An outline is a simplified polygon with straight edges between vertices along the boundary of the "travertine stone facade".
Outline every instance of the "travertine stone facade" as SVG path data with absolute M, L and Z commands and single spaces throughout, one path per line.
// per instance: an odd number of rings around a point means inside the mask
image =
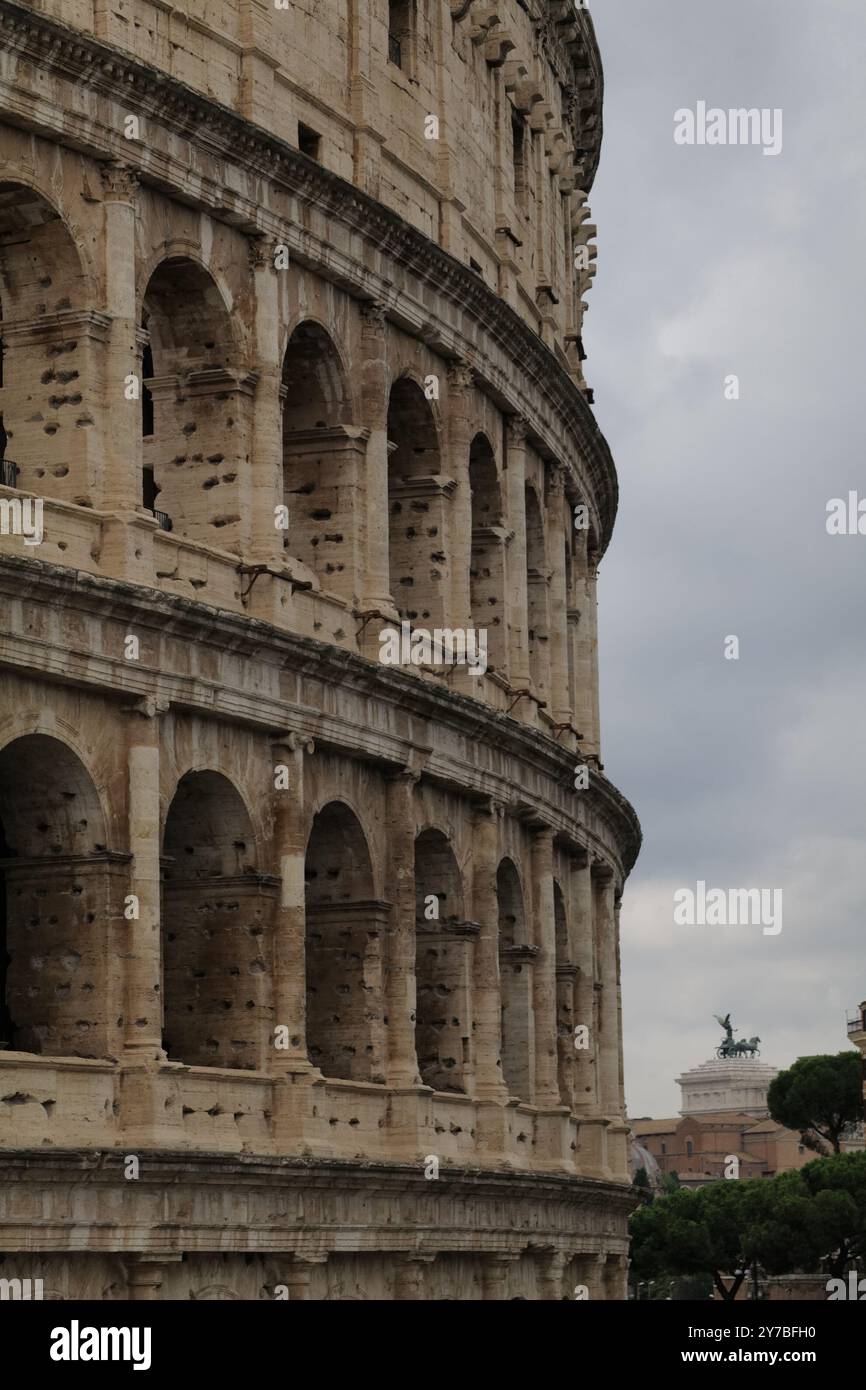
M 641 837 L 635 816 L 600 764 L 595 577 L 615 519 L 617 481 L 582 372 L 582 321 L 594 254 L 587 201 L 601 136 L 601 69 L 589 15 L 568 0 L 290 0 L 286 1 L 46 0 L 32 7 L 0 0 L 0 306 L 2 310 L 0 800 L 4 916 L 0 944 L 0 1243 L 4 1276 L 41 1278 L 53 1298 L 501 1298 L 624 1297 L 628 1197 L 619 990 L 619 901 Z M 486 633 L 486 669 L 477 673 L 433 647 L 422 664 L 382 662 L 382 632 L 409 627 Z M 23 522 L 43 506 L 40 540 Z

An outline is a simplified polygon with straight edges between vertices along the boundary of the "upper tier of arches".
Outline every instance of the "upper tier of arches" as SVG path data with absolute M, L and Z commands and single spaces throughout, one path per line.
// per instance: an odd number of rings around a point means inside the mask
M 155 521 L 179 545 L 236 557 L 238 565 L 289 571 L 297 589 L 349 610 L 339 638 L 378 658 L 388 625 L 403 621 L 432 633 L 433 648 L 403 664 L 427 669 L 465 692 L 490 700 L 494 687 L 524 703 L 517 716 L 582 739 L 585 754 L 598 755 L 595 659 L 595 570 L 601 543 L 596 502 L 518 414 L 509 413 L 478 371 L 444 356 L 390 320 L 383 307 L 363 305 L 301 267 L 266 258 L 262 274 L 237 262 L 238 233 L 211 225 L 208 254 L 192 250 L 194 218 L 160 195 L 131 188 L 121 214 L 137 241 L 132 266 L 110 264 L 104 272 L 126 278 L 126 328 L 98 308 L 86 240 L 47 196 L 8 180 L 2 188 L 22 201 L 0 203 L 12 239 L 0 255 L 3 367 L 0 401 L 2 483 L 27 493 L 101 513 L 118 506 Z M 474 663 L 436 633 L 476 634 Z M 63 564 L 66 541 L 41 551 Z M 164 236 L 166 216 L 172 218 L 174 236 Z

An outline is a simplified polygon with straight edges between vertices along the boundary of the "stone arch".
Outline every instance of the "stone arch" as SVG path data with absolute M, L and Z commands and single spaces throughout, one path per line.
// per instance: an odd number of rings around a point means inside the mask
M 478 432 L 470 445 L 469 474 L 471 501 L 470 607 L 472 627 L 487 631 L 488 668 L 503 668 L 505 661 L 505 633 L 503 619 L 504 575 L 504 546 L 506 534 L 503 525 L 501 485 L 494 450 L 486 434 Z
M 2 376 L 0 380 L 0 483 L 44 496 L 91 504 L 92 465 L 97 447 L 93 425 L 97 364 L 95 354 L 104 340 L 105 326 L 92 311 L 96 300 L 82 240 L 55 203 L 34 184 L 0 174 L 0 316 L 2 320 Z
M 446 562 L 448 506 L 455 484 L 441 475 L 440 431 L 434 411 L 417 381 L 408 374 L 396 378 L 390 390 L 387 425 L 389 446 L 388 480 L 390 593 L 402 618 L 421 624 L 437 624 L 445 618 L 444 597 L 449 582 Z
M 458 864 L 449 838 L 439 828 L 426 827 L 415 838 L 416 941 L 416 1048 L 422 1081 L 439 1091 L 466 1092 L 471 1078 L 472 1007 L 471 988 L 474 942 L 478 929 L 464 920 L 463 888 Z
M 162 916 L 163 948 L 164 1045 L 170 1058 L 189 1064 L 251 1069 L 262 1066 L 270 1023 L 271 938 L 269 928 L 275 900 L 275 883 L 257 870 L 258 852 L 251 818 L 239 792 L 228 778 L 212 769 L 187 772 L 179 780 L 165 819 Z
M 99 1057 L 118 1055 L 122 1027 L 120 986 L 111 967 L 121 951 L 122 913 L 128 856 L 109 851 L 106 841 L 106 818 L 94 780 L 77 754 L 63 741 L 41 733 L 28 733 L 9 741 L 0 753 L 0 1037 L 17 1050 L 42 1054 Z
M 510 1094 L 529 1102 L 532 1094 L 531 1058 L 532 1054 L 533 1022 L 532 1004 L 534 948 L 529 942 L 524 897 L 519 872 L 514 860 L 506 856 L 500 861 L 496 878 L 498 917 L 501 1003 L 501 1057 L 503 1078 Z
M 283 360 L 281 390 L 284 501 L 288 509 L 289 523 L 282 545 L 317 574 L 323 589 L 331 589 L 352 602 L 361 560 L 360 542 L 361 488 L 365 450 L 362 432 L 351 427 L 354 409 L 348 373 L 336 342 L 318 321 L 306 318 L 293 329 Z
M 142 365 L 143 501 L 158 513 L 163 526 L 183 537 L 227 549 L 240 549 L 242 504 L 248 484 L 250 418 L 253 381 L 240 369 L 240 351 L 233 317 L 214 275 L 198 260 L 186 254 L 163 257 L 152 270 L 142 296 L 141 323 Z
M 309 1058 L 327 1077 L 384 1082 L 384 1027 L 382 945 L 388 919 L 388 907 L 374 898 L 374 878 L 368 838 L 356 813 L 342 800 L 327 802 L 314 817 L 307 846 L 305 864 L 307 1038 Z
M 571 958 L 566 902 L 562 889 L 558 881 L 554 878 L 553 887 L 555 943 L 557 1048 L 559 1089 L 562 1102 L 572 1108 L 574 1104 L 575 1021 L 574 1012 L 575 983 L 577 972 Z
M 548 574 L 543 513 L 536 490 L 527 482 L 525 489 L 526 560 L 527 604 L 530 672 L 536 694 L 541 701 L 547 701 L 549 682 L 549 625 Z

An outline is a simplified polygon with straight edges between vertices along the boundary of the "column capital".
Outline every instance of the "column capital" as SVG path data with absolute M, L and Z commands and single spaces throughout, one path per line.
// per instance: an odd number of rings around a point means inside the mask
M 497 819 L 505 819 L 505 805 L 492 795 L 486 794 L 473 803 L 474 814 L 478 819 L 489 817 Z
M 387 320 L 387 308 L 384 301 L 373 300 L 362 303 L 359 310 L 363 328 L 366 332 L 379 334 L 384 333 Z
M 293 753 L 300 751 L 310 754 L 315 753 L 315 742 L 310 736 L 301 732 L 292 730 L 286 734 L 280 735 L 271 741 L 272 751 L 276 752 L 281 750 Z
M 274 252 L 278 243 L 272 238 L 260 236 L 249 236 L 247 242 L 247 247 L 249 268 L 252 272 L 268 268 L 275 271 Z
M 564 498 L 566 480 L 566 471 L 562 464 L 556 463 L 549 463 L 547 474 L 547 485 L 548 497 L 553 500 Z
M 100 165 L 100 174 L 103 185 L 105 201 L 133 202 L 140 182 L 140 176 L 137 170 L 120 160 L 116 160 Z
M 464 359 L 458 359 L 449 363 L 447 369 L 447 377 L 449 389 L 453 391 L 464 391 L 470 389 L 474 384 L 474 373 L 469 363 Z
M 525 447 L 528 430 L 528 421 L 522 415 L 514 415 L 506 418 L 507 441 L 510 447 Z
M 145 696 L 121 706 L 122 712 L 131 716 L 138 716 L 148 720 L 158 718 L 170 710 L 170 701 L 168 697 L 150 696 Z

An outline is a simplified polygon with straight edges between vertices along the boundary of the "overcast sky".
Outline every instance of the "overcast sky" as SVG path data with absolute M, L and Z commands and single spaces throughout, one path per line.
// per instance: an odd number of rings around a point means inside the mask
M 606 771 L 632 801 L 643 823 L 644 847 L 623 899 L 623 983 L 627 1100 L 630 1115 L 676 1115 L 681 1099 L 673 1078 L 710 1057 L 721 1035 L 712 1015 L 731 1012 L 737 1037 L 761 1036 L 763 1059 L 783 1067 L 799 1055 L 847 1048 L 844 1017 L 866 994 L 866 536 L 828 536 L 826 502 L 853 489 L 866 499 L 866 9 L 861 0 L 594 0 L 591 6 L 606 73 L 603 156 L 590 201 L 598 233 L 598 270 L 585 323 L 586 375 L 620 475 L 620 512 L 599 582 L 602 742 Z M 677 146 L 673 112 L 700 102 L 716 107 L 782 108 L 783 148 L 775 158 L 758 147 Z M 709 887 L 782 889 L 783 931 L 765 936 L 759 926 L 674 926 L 673 892 L 703 879 Z M 740 400 L 724 399 L 725 376 L 739 375 Z M 723 659 L 726 636 L 739 636 L 740 660 Z

